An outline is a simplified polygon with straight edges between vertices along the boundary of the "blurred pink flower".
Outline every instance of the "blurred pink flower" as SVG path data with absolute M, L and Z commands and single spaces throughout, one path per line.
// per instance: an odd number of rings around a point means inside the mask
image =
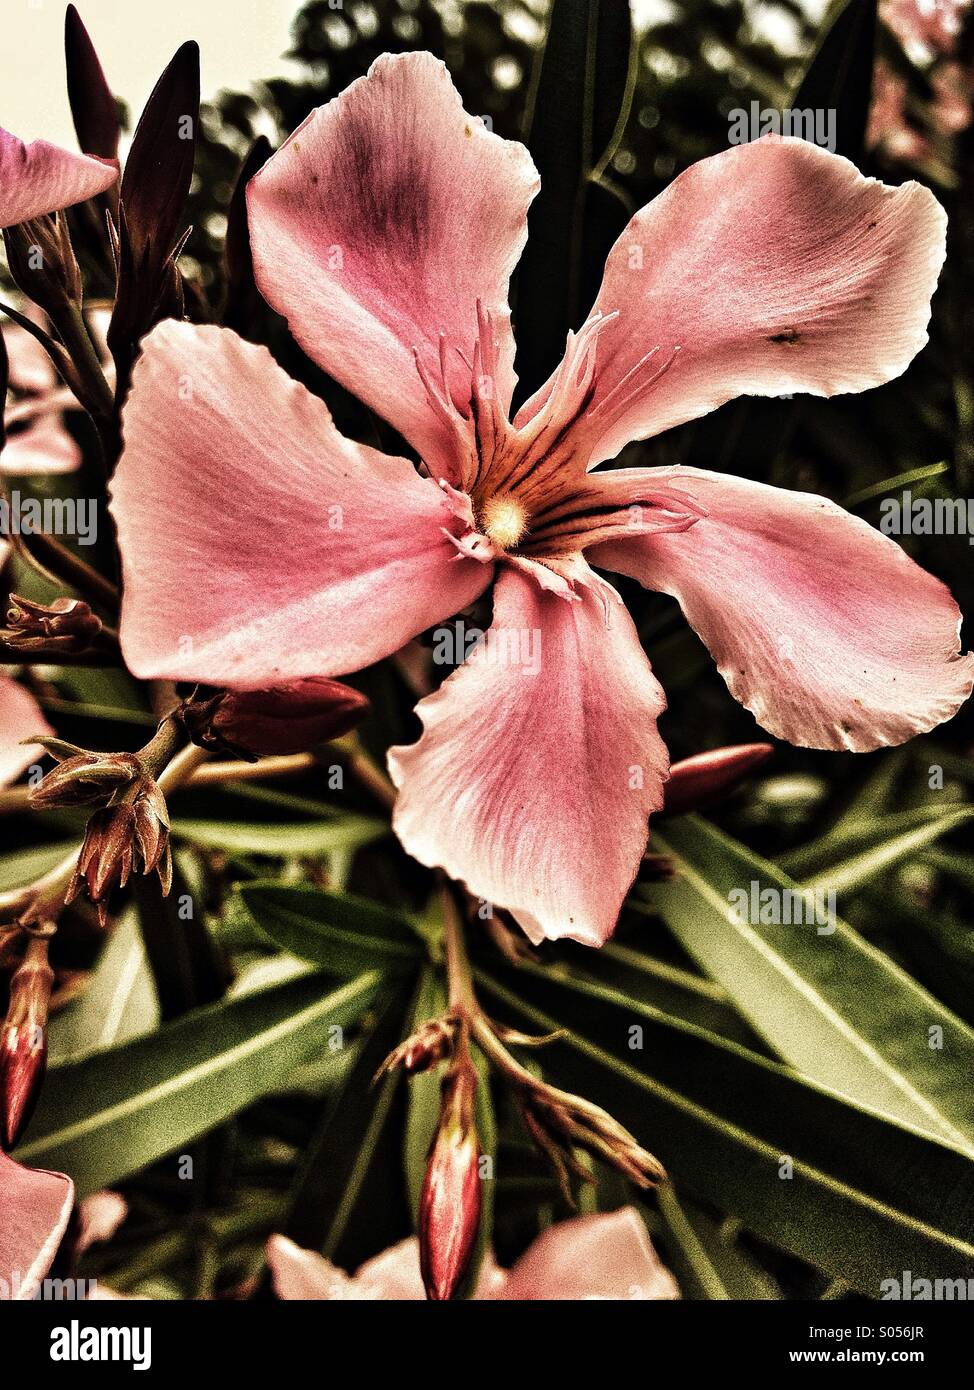
M 500 1269 L 490 1256 L 484 1261 L 474 1298 L 479 1301 L 608 1300 L 670 1300 L 680 1298 L 678 1286 L 653 1249 L 641 1217 L 632 1206 L 611 1213 L 578 1217 L 553 1225 L 539 1237 L 509 1270 Z M 407 1239 L 361 1266 L 354 1276 L 349 1276 L 321 1256 L 301 1248 L 283 1236 L 275 1235 L 268 1241 L 267 1256 L 277 1297 L 284 1300 L 373 1301 L 421 1301 L 426 1297 L 420 1272 L 418 1239 Z
M 882 0 L 880 12 L 884 21 L 907 50 L 913 48 L 928 56 L 953 52 L 970 0 Z
M 907 84 L 905 79 L 892 71 L 883 59 L 877 59 L 874 68 L 872 94 L 865 144 L 868 150 L 880 150 L 891 158 L 907 164 L 914 164 L 931 154 L 930 141 L 910 123 L 907 114 Z
M 81 464 L 81 449 L 63 421 L 63 412 L 81 409 L 69 387 L 61 385 L 50 359 L 39 342 L 20 324 L 4 322 L 2 331 L 9 362 L 9 385 L 14 397 L 5 409 L 6 444 L 0 454 L 0 475 L 57 474 L 75 471 Z M 110 311 L 101 305 L 88 310 L 86 318 L 107 377 L 111 380 L 115 374 L 105 340 Z M 41 311 L 32 308 L 26 312 L 39 326 L 49 331 L 49 326 Z
M 666 701 L 617 592 L 588 561 L 676 597 L 736 696 L 770 732 L 804 746 L 861 751 L 901 742 L 950 718 L 974 685 L 974 657 L 959 657 L 959 612 L 945 586 L 915 565 L 895 542 L 825 499 L 686 467 L 591 470 L 627 445 L 709 412 L 735 396 L 862 391 L 902 374 L 922 345 L 945 248 L 945 215 L 930 191 L 912 182 L 896 189 L 862 177 L 851 163 L 799 139 L 767 137 L 695 164 L 633 218 L 610 253 L 597 302 L 550 379 L 510 420 L 515 347 L 506 295 L 539 181 L 528 152 L 465 113 L 445 67 L 427 53 L 387 57 L 304 123 L 248 185 L 256 280 L 311 359 L 396 427 L 421 456 L 425 470 L 342 437 L 322 401 L 288 378 L 266 352 L 221 329 L 164 322 L 145 340 L 124 417 L 125 446 L 112 494 L 124 568 L 122 648 L 135 675 L 252 688 L 367 667 L 473 602 L 495 578 L 492 628 L 467 661 L 417 708 L 426 730 L 416 744 L 390 751 L 397 833 L 412 856 L 464 880 L 475 895 L 511 910 L 533 940 L 566 936 L 597 945 L 609 936 L 645 849 L 647 816 L 661 807 L 668 759 L 656 725 Z

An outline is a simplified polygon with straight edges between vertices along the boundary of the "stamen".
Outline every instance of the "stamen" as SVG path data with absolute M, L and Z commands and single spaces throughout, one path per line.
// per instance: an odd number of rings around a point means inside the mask
M 525 533 L 527 526 L 527 515 L 524 508 L 515 497 L 508 495 L 493 497 L 487 501 L 482 511 L 481 522 L 484 533 L 496 545 L 502 549 L 508 550 L 515 546 Z

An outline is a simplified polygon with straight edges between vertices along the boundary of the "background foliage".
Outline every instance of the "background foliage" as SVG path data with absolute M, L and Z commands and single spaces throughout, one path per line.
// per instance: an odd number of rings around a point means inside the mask
M 690 1298 L 876 1297 L 880 1280 L 900 1273 L 974 1276 L 974 993 L 974 862 L 969 851 L 974 739 L 970 706 L 946 728 L 903 749 L 857 757 L 778 747 L 770 770 L 711 816 L 660 821 L 651 848 L 674 859 L 676 879 L 638 883 L 614 941 L 598 953 L 567 945 L 515 967 L 485 938 L 473 943 L 481 994 L 490 1011 L 535 1032 L 563 1024 L 569 1035 L 538 1056 L 547 1076 L 606 1105 L 664 1160 L 675 1181 L 644 1206 L 655 1240 Z M 284 784 L 181 792 L 176 802 L 177 883 L 167 904 L 141 883 L 104 938 L 84 908 L 66 916 L 56 958 L 64 1001 L 51 1029 L 53 1067 L 19 1159 L 70 1171 L 83 1191 L 119 1185 L 132 1210 L 116 1239 L 91 1253 L 87 1270 L 119 1288 L 177 1298 L 225 1293 L 259 1277 L 262 1240 L 276 1228 L 350 1268 L 406 1233 L 437 1102 L 435 1078 L 368 1084 L 380 1059 L 437 998 L 439 938 L 428 875 L 403 855 L 367 795 L 350 780 L 338 791 L 319 772 Z M 924 177 L 951 212 L 951 254 L 935 302 L 930 344 L 902 379 L 860 397 L 739 402 L 627 452 L 624 462 L 687 463 L 829 495 L 875 523 L 884 495 L 971 496 L 974 362 L 969 349 L 974 232 L 974 134 L 969 123 L 946 133 L 935 121 L 934 66 L 908 54 L 866 0 L 850 0 L 817 63 L 813 57 L 836 11 L 816 23 L 793 1 L 661 0 L 631 49 L 621 4 L 556 0 L 551 37 L 541 0 L 454 4 L 419 0 L 313 1 L 293 22 L 298 80 L 270 82 L 206 105 L 189 210 L 194 229 L 182 261 L 196 317 L 219 316 L 228 292 L 223 246 L 239 167 L 260 135 L 276 143 L 384 52 L 424 47 L 445 58 L 467 105 L 507 137 L 527 136 L 545 180 L 513 294 L 523 395 L 541 378 L 595 295 L 605 251 L 630 215 L 692 161 L 725 148 L 732 107 L 836 105 L 844 152 L 887 181 Z M 661 728 L 674 758 L 760 736 L 669 599 L 623 589 L 670 704 Z M 138 747 L 153 721 L 140 691 L 122 674 L 49 669 L 39 690 L 63 737 L 94 747 Z M 498 1090 L 493 1243 L 505 1263 L 549 1220 L 568 1213 Z M 752 880 L 836 885 L 844 923 L 831 939 L 775 928 L 735 932 L 726 921 L 727 890 Z M 275 351 L 290 371 L 327 397 L 343 430 L 363 436 L 374 422 L 296 350 L 279 323 L 236 278 L 229 321 Z M 80 824 L 66 813 L 6 819 L 0 888 L 27 880 L 57 858 Z M 373 755 L 416 734 L 410 691 L 388 662 L 355 678 L 374 703 L 362 736 Z M 904 545 L 974 611 L 970 550 L 964 536 L 904 538 Z M 911 148 L 864 120 L 886 73 L 906 83 Z M 632 1197 L 617 1176 L 601 1170 L 584 1203 L 609 1207 Z M 969 24 L 957 52 L 969 74 L 974 41 Z M 173 1154 L 192 1157 L 194 1181 L 180 1179 Z

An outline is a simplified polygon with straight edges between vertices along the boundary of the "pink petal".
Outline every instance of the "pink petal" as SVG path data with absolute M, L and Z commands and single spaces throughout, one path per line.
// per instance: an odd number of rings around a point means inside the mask
M 660 809 L 668 759 L 655 722 L 666 704 L 627 613 L 614 591 L 580 587 L 574 602 L 539 587 L 529 575 L 505 566 L 494 592 L 494 619 L 489 636 L 440 689 L 417 706 L 425 731 L 417 744 L 390 750 L 389 769 L 400 792 L 393 825 L 409 853 L 427 865 L 440 865 L 486 901 L 511 910 L 532 940 L 567 937 L 597 946 L 610 935 L 645 848 L 649 812 Z
M 823 395 L 865 390 L 901 374 L 926 341 L 931 299 L 945 254 L 945 213 L 929 190 L 914 182 L 894 189 L 860 175 L 852 163 L 801 139 L 771 137 L 734 147 L 692 166 L 630 221 L 609 256 L 595 311 L 620 315 L 599 333 L 596 394 L 579 428 L 579 441 L 591 465 L 615 455 L 629 440 L 648 437 L 711 410 L 740 394 L 773 395 L 801 392 Z M 542 405 L 549 384 L 521 411 L 520 424 Z
M 275 1293 L 279 1299 L 292 1301 L 351 1300 L 361 1298 L 352 1278 L 315 1252 L 303 1249 L 286 1237 L 275 1233 L 267 1241 L 266 1254 Z
M 457 406 L 470 402 L 473 350 L 478 337 L 477 299 L 491 315 L 499 353 L 493 376 L 493 395 L 506 411 L 512 392 L 514 347 L 507 304 L 507 283 L 525 242 L 527 208 L 538 187 L 537 173 L 525 148 L 488 132 L 480 119 L 467 114 L 443 64 L 427 52 L 381 57 L 335 100 L 313 112 L 248 185 L 248 209 L 257 283 L 271 305 L 286 316 L 296 340 L 317 363 L 393 425 L 410 441 L 436 475 L 457 480 L 455 449 L 448 429 L 433 409 L 412 355 L 417 348 L 424 366 L 438 378 L 442 334 L 449 388 Z
M 44 756 L 43 751 L 38 745 L 22 746 L 22 740 L 37 735 L 46 736 L 54 733 L 34 697 L 14 680 L 0 671 L 0 787 L 8 785 L 17 779 L 26 768 Z M 4 545 L 0 541 L 0 553 Z
M 24 427 L 10 432 L 0 455 L 0 473 L 15 475 L 19 474 L 54 475 L 76 471 L 81 465 L 81 452 L 76 441 L 66 428 L 59 414 L 40 411 Z
M 593 563 L 634 577 L 649 588 L 675 595 L 696 632 L 708 646 L 733 695 L 773 734 L 802 746 L 860 751 L 902 742 L 949 719 L 970 694 L 974 680 L 974 655 L 959 656 L 959 611 L 945 585 L 915 564 L 897 543 L 827 499 L 690 468 L 656 469 L 660 482 L 685 490 L 708 512 L 683 534 L 649 536 L 595 546 L 587 556 Z
M 598 1299 L 648 1301 L 680 1298 L 679 1287 L 656 1253 L 637 1210 L 630 1206 L 611 1213 L 587 1215 L 551 1225 L 512 1267 L 502 1298 L 522 1301 Z
M 41 140 L 27 144 L 5 130 L 0 129 L 0 227 L 5 227 L 80 203 L 107 189 L 118 177 L 118 166 L 111 162 L 71 152 Z
M 79 1219 L 76 1246 L 77 1254 L 82 1253 L 94 1244 L 110 1240 L 125 1220 L 128 1213 L 128 1203 L 121 1194 L 107 1190 L 102 1190 L 90 1194 L 79 1203 L 78 1214 Z
M 0 1227 L 0 1299 L 23 1300 L 33 1298 L 41 1281 L 49 1270 L 65 1232 L 74 1201 L 74 1187 L 70 1178 L 63 1174 L 25 1168 L 0 1151 L 0 1207 L 3 1217 Z
M 118 525 L 125 589 L 120 636 L 126 661 L 135 674 L 262 689 L 304 676 L 340 674 L 363 668 L 471 602 L 490 580 L 490 568 L 460 557 L 443 531 L 456 523 L 439 487 L 420 477 L 409 463 L 347 440 L 337 431 L 324 404 L 286 376 L 267 353 L 226 330 L 168 321 L 146 338 L 123 419 L 125 449 L 112 486 L 112 511 Z

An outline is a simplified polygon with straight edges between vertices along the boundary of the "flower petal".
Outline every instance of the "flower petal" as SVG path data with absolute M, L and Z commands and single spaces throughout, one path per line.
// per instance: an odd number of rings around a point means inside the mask
M 40 1282 L 48 1273 L 66 1229 L 74 1201 L 74 1184 L 65 1174 L 26 1168 L 0 1151 L 0 1205 L 3 1211 L 3 1220 L 0 1224 L 0 1299 L 25 1300 L 34 1298 Z
M 693 628 L 707 645 L 732 693 L 771 733 L 802 746 L 860 751 L 902 742 L 949 719 L 970 694 L 974 680 L 974 655 L 959 656 L 959 611 L 945 585 L 914 563 L 897 543 L 827 499 L 690 468 L 655 469 L 661 483 L 686 490 L 708 513 L 683 534 L 653 535 L 595 546 L 588 554 L 590 562 L 636 578 L 647 587 L 676 596 Z
M 41 140 L 27 144 L 5 130 L 0 129 L 0 227 L 6 227 L 83 202 L 108 188 L 119 177 L 116 163 L 74 153 Z
M 619 316 L 599 331 L 596 393 L 578 429 L 591 465 L 614 456 L 630 440 L 649 436 L 706 413 L 737 395 L 831 394 L 867 390 L 901 374 L 926 341 L 931 299 L 945 254 L 946 215 L 930 191 L 913 181 L 895 189 L 863 177 L 851 162 L 798 138 L 769 136 L 694 164 L 633 218 L 610 253 L 595 311 Z M 519 425 L 541 408 L 548 384 L 519 414 Z
M 31 694 L 10 677 L 0 673 L 0 787 L 11 784 L 28 766 L 44 757 L 43 749 L 37 745 L 23 746 L 22 740 L 35 736 L 45 736 L 54 734 L 39 705 Z
M 385 456 L 339 435 L 323 402 L 286 376 L 266 352 L 226 330 L 167 321 L 146 338 L 123 419 L 125 447 L 111 490 L 123 561 L 124 596 L 120 638 L 127 663 L 136 675 L 264 689 L 304 676 L 340 674 L 363 668 L 472 601 L 490 581 L 490 568 L 461 557 L 445 532 L 457 524 L 439 489 L 403 459 Z
M 647 1301 L 680 1298 L 679 1287 L 654 1250 L 644 1224 L 636 1209 L 630 1206 L 611 1213 L 592 1214 L 560 1222 L 548 1228 L 512 1267 L 502 1298 L 523 1301 L 597 1299 Z
M 416 745 L 389 750 L 390 772 L 400 792 L 393 825 L 408 851 L 426 865 L 440 865 L 482 898 L 512 911 L 531 939 L 568 937 L 597 946 L 610 935 L 645 848 L 649 812 L 660 809 L 668 758 L 655 724 L 666 703 L 619 596 L 580 585 L 575 602 L 546 591 L 520 570 L 505 567 L 495 589 L 493 627 L 463 666 L 416 708 L 426 728 Z
M 469 403 L 474 346 L 478 339 L 477 300 L 490 313 L 498 348 L 491 393 L 506 410 L 514 387 L 513 344 L 507 301 L 508 280 L 525 242 L 527 209 L 538 187 L 537 174 L 526 148 L 488 132 L 480 118 L 467 115 L 444 65 L 427 52 L 381 57 L 335 100 L 314 111 L 248 184 L 248 210 L 256 280 L 268 303 L 287 317 L 292 333 L 313 360 L 395 426 L 410 441 L 436 475 L 456 480 L 450 432 L 432 407 L 414 360 L 415 347 L 426 370 L 439 380 L 441 334 L 449 389 L 458 407 Z

